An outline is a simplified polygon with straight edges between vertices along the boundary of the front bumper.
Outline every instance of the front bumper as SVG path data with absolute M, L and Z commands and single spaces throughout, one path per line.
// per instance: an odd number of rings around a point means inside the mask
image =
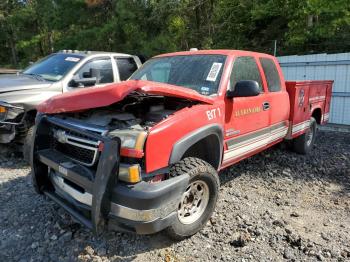
M 183 193 L 188 185 L 189 179 L 188 175 L 179 176 L 162 182 L 151 184 L 143 182 L 133 185 L 128 185 L 117 181 L 119 165 L 120 139 L 113 140 L 67 124 L 63 121 L 54 117 L 38 116 L 31 162 L 32 166 L 33 183 L 38 192 L 46 195 L 61 206 L 80 222 L 97 233 L 107 229 L 122 231 L 135 232 L 141 234 L 149 234 L 157 232 L 169 226 L 177 216 L 177 206 Z M 57 126 L 63 125 L 68 128 L 85 135 L 95 137 L 104 144 L 96 170 L 86 167 L 78 163 L 61 153 L 49 148 L 48 135 L 49 125 L 53 123 Z

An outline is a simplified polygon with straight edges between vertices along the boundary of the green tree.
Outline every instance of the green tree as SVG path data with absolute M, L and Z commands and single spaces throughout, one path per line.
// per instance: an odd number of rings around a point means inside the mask
M 0 64 L 24 67 L 28 63 L 55 51 L 63 49 L 98 50 L 142 54 L 150 56 L 161 53 L 184 50 L 194 47 L 205 49 L 215 48 L 244 49 L 273 53 L 274 40 L 278 41 L 278 54 L 300 54 L 314 52 L 345 52 L 350 50 L 350 0 L 172 0 L 2 0 L 0 4 Z

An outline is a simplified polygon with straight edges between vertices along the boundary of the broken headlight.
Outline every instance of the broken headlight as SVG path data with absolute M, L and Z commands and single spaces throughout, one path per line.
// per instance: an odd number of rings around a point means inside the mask
M 131 149 L 136 150 L 140 150 L 142 151 L 146 140 L 147 134 L 148 133 L 144 131 L 134 130 L 116 130 L 109 133 L 109 136 L 114 137 L 119 137 L 121 140 L 121 148 Z
M 0 106 L 0 121 L 4 121 L 6 118 L 7 112 L 7 108 L 3 106 Z
M 0 102 L 0 122 L 7 123 L 12 124 L 10 123 L 17 124 L 23 119 L 17 119 L 18 117 L 19 116 L 24 113 L 24 109 L 22 107 L 14 106 L 11 105 L 3 102 Z

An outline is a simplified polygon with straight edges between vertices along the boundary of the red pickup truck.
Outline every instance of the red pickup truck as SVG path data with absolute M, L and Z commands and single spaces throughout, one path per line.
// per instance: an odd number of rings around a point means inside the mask
M 295 151 L 303 154 L 310 153 L 314 144 L 317 124 L 322 125 L 328 121 L 333 81 L 285 82 L 281 69 L 275 57 L 265 54 L 251 52 L 227 50 L 182 52 L 161 55 L 151 59 L 132 75 L 128 81 L 99 88 L 91 88 L 54 97 L 39 105 L 32 147 L 31 161 L 34 186 L 39 193 L 46 195 L 65 209 L 83 224 L 98 233 L 105 228 L 144 234 L 157 232 L 165 229 L 174 239 L 181 239 L 195 234 L 206 224 L 216 206 L 219 189 L 219 171 L 282 141 L 290 141 Z

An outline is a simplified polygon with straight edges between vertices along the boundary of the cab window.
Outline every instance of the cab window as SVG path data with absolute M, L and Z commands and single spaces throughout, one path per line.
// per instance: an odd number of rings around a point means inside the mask
M 95 59 L 91 60 L 82 66 L 82 68 L 78 70 L 76 76 L 81 79 L 84 78 L 89 78 L 96 77 L 97 81 L 96 80 L 96 84 L 103 84 L 110 83 L 114 82 L 114 79 L 112 66 L 111 59 L 107 58 L 102 58 L 104 59 Z
M 276 67 L 275 63 L 272 59 L 266 58 L 260 58 L 260 61 L 264 71 L 264 75 L 265 74 L 268 86 L 268 90 L 271 92 L 277 92 L 281 90 L 281 82 L 279 74 Z
M 150 79 L 153 81 L 163 83 L 168 83 L 170 74 L 171 66 L 172 65 L 168 62 L 164 61 L 165 62 L 161 61 L 155 65 L 148 73 L 143 76 L 142 80 L 146 80 Z
M 255 60 L 254 57 L 244 56 L 246 57 L 237 57 L 234 62 L 233 68 L 230 79 L 230 83 L 231 87 L 235 86 L 237 82 L 244 80 L 251 80 L 255 81 L 259 84 L 259 88 L 261 92 L 263 92 L 262 81 L 261 75 L 260 74 L 259 69 Z
M 143 66 L 132 75 L 130 79 L 137 80 L 145 80 L 168 84 L 187 88 L 195 91 L 202 95 L 209 96 L 217 94 L 218 89 L 226 60 L 226 56 L 222 55 L 207 55 L 198 54 L 194 55 L 182 55 L 158 57 L 148 60 Z
M 124 57 L 126 58 L 119 57 L 121 58 L 115 58 L 118 68 L 119 72 L 120 80 L 123 81 L 127 80 L 137 69 L 138 68 L 136 63 L 134 59 L 130 57 Z

